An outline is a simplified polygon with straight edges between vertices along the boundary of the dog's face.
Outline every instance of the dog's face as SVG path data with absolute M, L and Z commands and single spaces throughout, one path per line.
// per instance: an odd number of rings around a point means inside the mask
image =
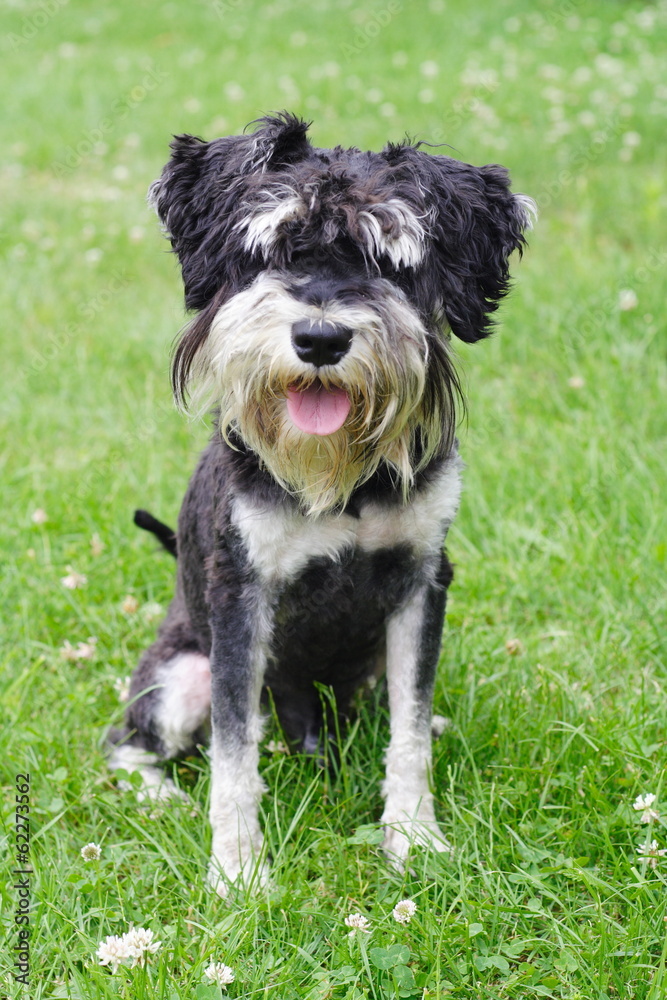
M 473 167 L 444 156 L 427 155 L 412 144 L 389 145 L 380 153 L 314 148 L 307 139 L 307 123 L 285 114 L 262 119 L 253 135 L 231 136 L 207 143 L 188 135 L 174 138 L 171 159 L 149 193 L 181 262 L 187 306 L 199 313 L 181 339 L 174 358 L 173 379 L 177 397 L 183 400 L 191 381 L 220 408 L 220 428 L 226 436 L 233 432 L 258 455 L 270 473 L 313 514 L 339 506 L 385 462 L 408 493 L 416 471 L 451 448 L 458 383 L 448 352 L 448 330 L 470 343 L 490 333 L 490 316 L 509 287 L 508 257 L 521 245 L 530 218 L 531 200 L 510 193 L 506 170 L 497 166 Z

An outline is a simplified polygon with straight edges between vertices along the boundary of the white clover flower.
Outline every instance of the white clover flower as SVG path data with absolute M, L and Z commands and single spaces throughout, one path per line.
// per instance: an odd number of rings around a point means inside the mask
M 125 934 L 121 937 L 114 935 L 110 935 L 99 946 L 96 953 L 100 965 L 108 965 L 114 974 L 117 970 L 119 965 L 123 964 L 130 956 L 125 938 Z
M 163 942 L 153 940 L 154 934 L 153 930 L 142 928 L 131 928 L 124 936 L 128 952 L 133 958 L 143 965 L 144 953 L 156 953 Z
M 398 923 L 405 924 L 409 923 L 417 911 L 417 907 L 415 902 L 409 899 L 405 899 L 398 902 L 393 909 L 392 914 L 393 917 Z
M 130 930 L 121 936 L 111 935 L 99 946 L 96 954 L 101 965 L 109 965 L 112 972 L 116 972 L 119 965 L 126 964 L 132 967 L 138 964 L 143 965 L 145 953 L 155 953 L 160 947 L 162 942 L 153 940 L 154 935 L 152 930 L 143 928 L 130 928 Z
M 32 513 L 31 518 L 32 522 L 36 524 L 44 524 L 48 519 L 46 512 L 42 508 L 38 508 Z
M 370 923 L 369 919 L 359 913 L 353 913 L 345 917 L 344 924 L 351 929 L 349 935 L 351 938 L 358 931 L 365 933 L 370 933 Z
M 448 729 L 452 726 L 452 719 L 437 714 L 433 714 L 431 722 L 431 734 L 433 739 L 439 739 L 444 733 Z
M 623 289 L 619 291 L 618 300 L 618 306 L 621 311 L 629 311 L 637 307 L 639 299 L 635 291 L 630 289 Z
M 636 848 L 638 854 L 642 860 L 647 860 L 651 868 L 655 869 L 659 858 L 664 857 L 667 853 L 667 849 L 659 849 L 657 840 L 652 840 L 650 843 L 646 843 Z
M 224 88 L 224 93 L 227 99 L 234 102 L 242 100 L 245 96 L 245 92 L 242 86 L 237 81 L 229 81 Z
M 157 602 L 149 602 L 142 606 L 141 611 L 143 618 L 147 621 L 151 621 L 163 614 L 163 607 Z
M 93 556 L 99 556 L 103 551 L 105 547 L 104 543 L 101 539 L 99 533 L 94 533 L 90 540 L 90 545 Z
M 659 814 L 656 810 L 652 808 L 653 804 L 656 800 L 656 794 L 649 793 L 645 795 L 639 795 L 633 804 L 633 809 L 642 813 L 640 817 L 640 822 L 646 824 L 654 820 L 659 819 Z
M 93 842 L 84 845 L 81 849 L 80 854 L 84 861 L 98 861 L 101 857 L 101 847 Z
M 74 662 L 82 660 L 95 658 L 96 650 L 97 637 L 89 637 L 87 642 L 79 642 L 75 648 L 67 639 L 60 650 L 60 654 L 63 659 Z
M 130 675 L 126 675 L 125 677 L 116 678 L 113 685 L 114 689 L 118 696 L 120 702 L 126 702 L 129 698 L 130 685 L 131 679 Z
M 98 641 L 97 637 L 89 636 L 86 642 L 79 642 L 76 649 L 76 652 L 79 659 L 93 659 L 96 653 L 96 645 Z
M 425 76 L 431 78 L 436 77 L 439 72 L 439 66 L 437 62 L 429 60 L 421 64 L 420 69 L 421 73 Z
M 139 607 L 139 601 L 132 595 L 128 595 L 123 599 L 121 606 L 122 611 L 127 614 L 135 614 Z
M 580 66 L 572 75 L 572 82 L 577 86 L 589 83 L 593 76 L 593 72 L 590 66 Z
M 216 983 L 223 989 L 235 980 L 235 975 L 232 969 L 228 966 L 220 962 L 216 962 L 209 965 L 205 970 L 204 974 L 209 980 Z
M 579 113 L 577 117 L 578 122 L 585 127 L 590 128 L 595 127 L 597 120 L 596 115 L 591 110 L 587 109 Z
M 88 581 L 86 576 L 73 570 L 71 566 L 67 566 L 68 573 L 65 577 L 61 578 L 61 583 L 68 589 L 74 590 L 86 585 Z

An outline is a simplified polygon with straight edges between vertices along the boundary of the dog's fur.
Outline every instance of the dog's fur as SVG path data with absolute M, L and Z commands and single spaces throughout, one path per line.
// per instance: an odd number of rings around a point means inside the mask
M 444 539 L 459 504 L 460 466 L 454 435 L 458 380 L 451 360 L 448 331 L 471 343 L 491 332 L 490 317 L 509 288 L 508 257 L 523 245 L 533 203 L 510 192 L 506 170 L 497 166 L 473 167 L 442 155 L 429 155 L 413 143 L 390 144 L 380 153 L 312 147 L 306 123 L 286 113 L 260 120 L 254 133 L 206 142 L 186 134 L 173 140 L 171 159 L 149 193 L 181 263 L 187 306 L 198 313 L 176 347 L 172 371 L 175 395 L 182 403 L 194 388 L 202 404 L 218 408 L 217 429 L 192 478 L 181 509 L 177 535 L 141 511 L 137 522 L 153 531 L 178 558 L 176 594 L 155 643 L 143 656 L 132 682 L 125 729 L 116 735 L 112 766 L 142 770 L 146 789 L 157 795 L 173 789 L 156 764 L 190 751 L 211 732 L 213 845 L 210 881 L 223 894 L 231 881 L 264 872 L 258 810 L 262 787 L 257 768 L 261 693 L 268 691 L 290 742 L 316 752 L 323 720 L 317 684 L 330 685 L 342 714 L 361 682 L 386 670 L 391 719 L 384 791 L 385 852 L 400 863 L 414 840 L 443 851 L 449 847 L 435 820 L 430 780 L 430 711 L 451 567 L 444 552 Z

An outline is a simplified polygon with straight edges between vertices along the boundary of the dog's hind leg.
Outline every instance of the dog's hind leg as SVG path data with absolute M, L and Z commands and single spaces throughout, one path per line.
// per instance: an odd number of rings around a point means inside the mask
M 112 770 L 138 771 L 144 780 L 139 797 L 157 799 L 179 793 L 159 763 L 185 755 L 207 738 L 210 717 L 211 681 L 208 655 L 204 653 L 190 626 L 181 601 L 176 596 L 159 631 L 157 640 L 143 655 L 132 679 L 124 729 L 111 733 L 110 740 L 114 745 L 109 764 Z

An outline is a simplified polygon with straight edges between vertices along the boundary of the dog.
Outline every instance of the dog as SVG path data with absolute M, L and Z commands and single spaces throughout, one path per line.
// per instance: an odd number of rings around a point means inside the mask
M 263 882 L 268 872 L 257 808 L 264 788 L 258 772 L 262 700 L 269 695 L 290 745 L 317 754 L 324 722 L 318 685 L 328 685 L 343 716 L 361 683 L 386 672 L 390 717 L 383 809 L 384 851 L 400 867 L 415 842 L 440 852 L 451 849 L 436 821 L 430 780 L 432 696 L 452 568 L 443 545 L 459 503 L 462 466 L 454 434 L 461 391 L 450 348 L 450 333 L 471 344 L 492 331 L 492 315 L 509 289 L 509 256 L 523 250 L 534 207 L 531 199 L 511 192 L 506 169 L 493 164 L 479 168 L 424 149 L 408 139 L 372 153 L 353 148 L 317 149 L 308 138 L 309 123 L 283 112 L 256 120 L 254 131 L 206 142 L 188 134 L 173 138 L 170 160 L 148 193 L 181 264 L 187 308 L 197 312 L 175 347 L 171 375 L 177 403 L 216 411 L 215 430 L 186 491 L 176 533 L 141 511 L 136 516 L 177 558 L 177 589 L 155 643 L 144 654 L 133 677 L 124 728 L 115 734 L 111 767 L 141 771 L 144 792 L 155 797 L 177 792 L 159 765 L 187 753 L 210 738 L 212 853 L 208 881 L 223 896 L 234 882 Z

